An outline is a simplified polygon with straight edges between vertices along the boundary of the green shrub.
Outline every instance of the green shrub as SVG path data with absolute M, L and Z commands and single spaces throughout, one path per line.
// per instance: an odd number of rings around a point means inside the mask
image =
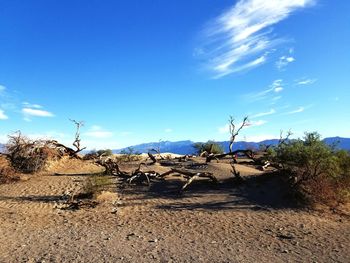
M 222 146 L 214 141 L 209 141 L 205 143 L 196 143 L 192 146 L 195 148 L 197 154 L 199 155 L 203 153 L 204 152 L 208 153 L 206 154 L 212 154 L 210 153 L 216 154 L 220 154 L 224 152 Z
M 339 203 L 345 201 L 348 197 L 350 182 L 350 158 L 349 153 L 342 151 L 336 151 L 334 147 L 331 147 L 325 144 L 318 133 L 315 132 L 311 133 L 305 133 L 304 139 L 290 140 L 268 150 L 268 155 L 271 160 L 280 167 L 284 174 L 289 174 L 292 186 L 303 192 L 309 199 L 317 202 L 330 203 Z

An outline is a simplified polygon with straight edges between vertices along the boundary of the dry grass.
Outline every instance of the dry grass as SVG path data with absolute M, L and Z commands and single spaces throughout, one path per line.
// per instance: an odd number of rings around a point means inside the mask
M 324 204 L 331 207 L 336 207 L 342 204 L 348 203 L 350 199 L 350 178 L 331 178 L 324 176 L 320 176 L 315 180 L 311 180 L 303 184 L 301 188 L 303 192 L 305 192 L 308 198 L 311 203 L 316 204 Z

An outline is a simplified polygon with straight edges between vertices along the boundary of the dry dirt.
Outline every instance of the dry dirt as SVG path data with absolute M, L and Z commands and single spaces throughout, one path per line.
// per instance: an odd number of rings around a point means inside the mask
M 216 186 L 205 180 L 196 181 L 182 195 L 179 191 L 184 182 L 179 177 L 170 177 L 164 181 L 155 182 L 150 186 L 134 186 L 117 183 L 117 179 L 110 176 L 104 181 L 104 192 L 96 198 L 100 204 L 93 208 L 84 208 L 76 210 L 61 210 L 59 205 L 66 196 L 73 193 L 78 194 L 83 192 L 87 181 L 91 176 L 73 174 L 97 172 L 101 169 L 88 163 L 65 160 L 50 165 L 45 173 L 17 183 L 0 185 L 0 262 L 350 262 L 350 224 L 349 217 L 324 211 L 304 210 L 295 207 L 285 196 L 284 189 L 280 188 L 271 180 L 257 180 L 261 172 L 252 167 L 238 165 L 238 169 L 246 179 L 246 183 L 240 186 L 234 185 L 228 178 L 230 171 L 229 165 L 224 163 L 211 163 L 205 170 L 214 172 L 221 182 Z M 156 166 L 151 169 L 166 171 L 167 167 Z M 68 174 L 56 176 L 55 172 Z M 131 169 L 130 165 L 121 168 Z

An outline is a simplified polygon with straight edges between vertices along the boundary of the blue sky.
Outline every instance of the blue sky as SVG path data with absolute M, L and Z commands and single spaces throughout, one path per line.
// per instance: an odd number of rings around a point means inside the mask
M 195 141 L 218 140 L 228 140 L 227 121 L 231 114 L 239 123 L 244 116 L 249 115 L 250 126 L 243 129 L 239 139 L 253 141 L 277 137 L 281 129 L 293 131 L 295 137 L 302 136 L 304 131 L 319 131 L 324 137 L 337 136 L 350 137 L 349 85 L 350 81 L 350 2 L 341 0 L 269 0 L 223 1 L 202 0 L 180 1 L 63 1 L 46 0 L 38 1 L 2 0 L 0 4 L 0 142 L 6 141 L 6 135 L 18 130 L 31 137 L 55 138 L 67 144 L 71 144 L 75 126 L 68 119 L 84 120 L 85 124 L 82 130 L 82 143 L 90 148 L 117 148 L 150 141 L 191 139 Z

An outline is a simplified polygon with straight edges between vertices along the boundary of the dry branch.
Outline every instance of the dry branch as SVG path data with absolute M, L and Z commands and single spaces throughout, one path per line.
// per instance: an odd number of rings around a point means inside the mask
M 185 170 L 173 168 L 171 170 L 164 173 L 159 176 L 161 178 L 163 178 L 168 175 L 173 174 L 180 174 L 184 176 L 187 180 L 187 181 L 184 185 L 181 190 L 185 190 L 193 181 L 199 178 L 207 178 L 211 179 L 214 183 L 217 183 L 218 182 L 216 178 L 212 173 L 206 172 L 193 172 L 186 170 Z

